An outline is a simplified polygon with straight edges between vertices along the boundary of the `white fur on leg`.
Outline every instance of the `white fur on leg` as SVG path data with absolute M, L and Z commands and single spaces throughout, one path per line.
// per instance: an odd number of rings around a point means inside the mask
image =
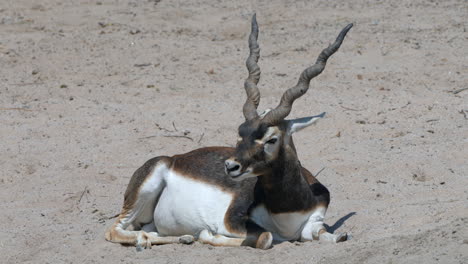
M 319 240 L 322 241 L 326 241 L 334 243 L 342 242 L 347 240 L 347 233 L 343 233 L 337 234 L 337 235 L 326 232 L 324 232 L 319 235 Z
M 315 210 L 310 216 L 301 233 L 301 240 L 302 242 L 315 240 L 326 241 L 334 243 L 342 242 L 347 240 L 347 234 L 343 233 L 335 235 L 327 232 L 323 222 L 324 216 L 326 212 L 326 207 L 320 207 Z
M 323 207 L 319 207 L 311 214 L 308 220 L 304 226 L 302 231 L 300 240 L 303 242 L 306 241 L 318 240 L 319 239 L 319 235 L 321 230 L 325 230 L 325 227 L 323 225 L 323 221 L 327 208 Z
M 235 247 L 237 246 L 241 246 L 245 239 L 246 238 L 232 238 L 217 234 L 218 235 L 214 235 L 208 230 L 206 229 L 201 231 L 198 240 L 203 243 L 209 244 L 215 246 L 231 246 Z

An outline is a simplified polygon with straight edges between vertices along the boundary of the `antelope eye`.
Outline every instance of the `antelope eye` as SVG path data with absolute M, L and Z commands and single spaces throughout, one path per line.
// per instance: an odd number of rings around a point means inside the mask
M 269 140 L 265 143 L 268 144 L 273 144 L 277 142 L 277 138 L 273 138 Z

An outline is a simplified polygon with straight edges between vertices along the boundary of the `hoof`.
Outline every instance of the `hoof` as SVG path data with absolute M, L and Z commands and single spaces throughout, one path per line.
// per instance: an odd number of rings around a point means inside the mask
M 136 247 L 135 247 L 137 252 L 139 252 L 143 251 L 143 247 L 140 245 L 136 245 Z
M 273 236 L 272 236 L 271 232 L 263 232 L 259 237 L 256 244 L 256 248 L 263 249 L 265 250 L 270 248 L 272 244 L 273 240 Z
M 344 233 L 340 233 L 342 234 L 337 235 L 336 239 L 336 243 L 343 242 L 348 240 L 348 236 L 346 232 Z
M 190 235 L 184 235 L 179 238 L 179 242 L 183 244 L 190 244 L 194 242 L 194 237 Z

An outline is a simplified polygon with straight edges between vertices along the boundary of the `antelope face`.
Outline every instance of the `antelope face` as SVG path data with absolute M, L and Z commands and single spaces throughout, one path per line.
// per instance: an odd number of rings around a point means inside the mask
M 325 113 L 318 115 L 290 120 L 281 120 L 275 123 L 267 122 L 268 118 L 261 115 L 254 119 L 245 121 L 239 128 L 239 137 L 234 156 L 225 161 L 225 171 L 233 180 L 239 180 L 268 174 L 274 166 L 275 162 L 282 162 L 281 159 L 296 158 L 287 156 L 293 152 L 295 157 L 295 147 L 292 142 L 292 135 L 297 132 L 313 124 L 320 119 L 324 117 Z
M 235 180 L 241 180 L 247 178 L 259 176 L 267 173 L 270 171 L 273 164 L 277 159 L 284 141 L 284 133 L 280 126 L 275 125 L 271 126 L 261 122 L 259 119 L 255 119 L 244 122 L 239 128 L 239 137 L 236 148 L 235 155 L 225 161 L 225 172 Z

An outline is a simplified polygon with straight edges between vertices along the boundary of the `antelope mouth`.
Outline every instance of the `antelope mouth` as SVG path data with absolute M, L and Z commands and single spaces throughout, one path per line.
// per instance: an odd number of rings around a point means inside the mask
M 236 181 L 239 181 L 245 178 L 253 177 L 256 176 L 252 174 L 253 169 L 247 169 L 247 170 L 241 173 L 236 174 L 236 175 L 229 173 L 230 178 Z

